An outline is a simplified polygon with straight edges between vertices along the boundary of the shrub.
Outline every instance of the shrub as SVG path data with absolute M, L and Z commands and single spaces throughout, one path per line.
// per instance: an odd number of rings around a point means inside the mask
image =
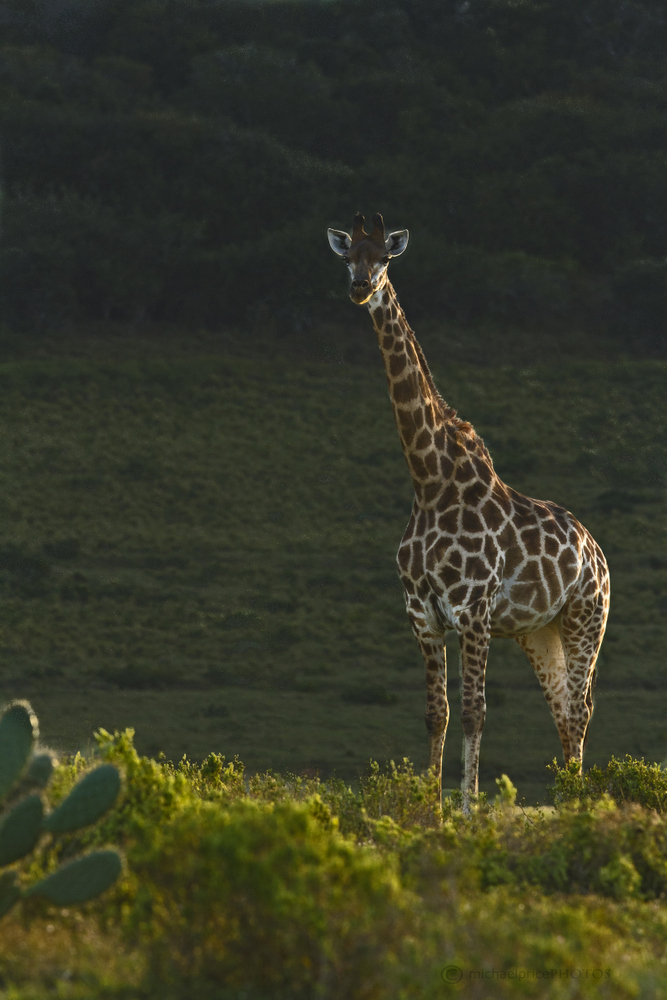
M 336 829 L 337 823 L 318 799 L 305 803 L 235 802 L 223 810 L 215 803 L 192 803 L 169 824 L 153 830 L 152 836 L 132 853 L 132 864 L 141 885 L 131 918 L 133 927 L 151 948 L 153 976 L 163 982 L 186 979 L 223 982 L 229 986 L 284 990 L 310 996 L 319 982 L 335 984 L 337 994 L 357 998 L 378 996 L 390 962 L 399 955 L 411 918 L 411 895 L 401 887 L 395 861 L 346 841 Z
M 608 795 L 618 804 L 633 802 L 662 813 L 667 812 L 667 772 L 659 763 L 647 763 L 644 759 L 637 760 L 628 755 L 622 760 L 612 757 L 605 768 L 595 765 L 582 775 L 579 765 L 574 764 L 561 768 L 555 760 L 549 767 L 554 776 L 554 785 L 549 791 L 552 801 L 557 805 L 578 800 L 585 802 L 594 802 Z
M 532 885 L 547 893 L 572 893 L 597 894 L 615 899 L 662 897 L 667 890 L 667 821 L 633 803 L 618 808 L 608 795 L 584 808 L 579 803 L 565 806 L 554 814 L 538 813 L 525 819 L 504 808 L 479 816 L 477 830 L 459 829 L 455 849 L 449 863 L 460 870 L 464 862 L 483 888 L 501 885 Z

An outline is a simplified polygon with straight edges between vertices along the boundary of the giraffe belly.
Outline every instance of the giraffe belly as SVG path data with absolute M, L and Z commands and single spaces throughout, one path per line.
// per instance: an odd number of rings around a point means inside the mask
M 492 603 L 490 621 L 490 632 L 492 637 L 514 638 L 532 633 L 542 628 L 554 619 L 559 613 L 566 601 L 566 595 L 560 595 L 558 601 L 551 603 L 547 601 L 541 601 L 542 606 L 538 609 L 531 607 L 531 602 L 520 605 L 512 601 L 510 595 L 512 585 L 504 580 Z
M 511 612 L 496 618 L 492 617 L 491 622 L 490 634 L 492 638 L 516 638 L 536 632 L 552 621 L 558 614 L 558 610 L 553 613 L 545 614 L 535 614 L 517 623 Z
M 514 638 L 532 633 L 542 628 L 556 617 L 566 601 L 565 596 L 543 610 L 538 611 L 527 606 L 518 606 L 512 602 L 509 596 L 509 587 L 504 580 L 499 587 L 496 582 L 495 592 L 488 595 L 490 615 L 490 637 Z M 434 633 L 452 630 L 461 631 L 460 618 L 462 612 L 472 610 L 466 604 L 453 606 L 448 599 L 447 593 L 439 594 L 432 591 L 427 599 L 412 598 L 408 604 L 414 608 L 418 605 L 425 622 Z
M 539 613 L 511 607 L 508 602 L 502 599 L 497 603 L 491 599 L 490 636 L 496 638 L 513 638 L 535 632 L 554 619 L 562 607 L 562 603 L 551 608 L 547 612 Z M 422 603 L 424 617 L 433 631 L 446 631 L 451 630 L 460 631 L 461 627 L 459 620 L 462 613 L 468 609 L 464 606 L 453 608 L 445 597 L 434 596 L 435 612 L 426 603 Z

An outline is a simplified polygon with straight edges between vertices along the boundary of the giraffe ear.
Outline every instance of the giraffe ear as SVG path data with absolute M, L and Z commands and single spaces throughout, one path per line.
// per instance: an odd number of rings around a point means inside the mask
M 387 252 L 391 257 L 398 256 L 404 252 L 408 244 L 409 234 L 408 229 L 391 233 L 385 241 Z
M 345 232 L 328 229 L 327 233 L 330 246 L 335 253 L 341 256 L 346 254 L 351 245 L 351 237 Z

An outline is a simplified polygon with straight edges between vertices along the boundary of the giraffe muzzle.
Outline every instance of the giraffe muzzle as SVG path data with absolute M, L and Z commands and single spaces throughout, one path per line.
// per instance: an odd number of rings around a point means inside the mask
M 371 283 L 368 279 L 355 279 L 351 281 L 350 290 L 350 297 L 355 304 L 364 304 L 370 297 L 373 291 Z

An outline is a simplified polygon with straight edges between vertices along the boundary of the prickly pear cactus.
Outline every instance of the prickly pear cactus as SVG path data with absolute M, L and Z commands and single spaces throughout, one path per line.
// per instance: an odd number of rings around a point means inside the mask
M 101 765 L 81 779 L 57 808 L 45 814 L 41 795 L 35 790 L 46 787 L 53 771 L 53 761 L 48 753 L 34 753 L 38 731 L 37 718 L 28 702 L 13 702 L 0 717 L 0 805 L 6 807 L 0 818 L 0 869 L 29 855 L 45 832 L 56 835 L 75 831 L 96 821 L 114 802 L 120 789 L 120 774 L 113 765 Z M 121 859 L 114 850 L 94 851 L 75 860 L 23 891 L 18 887 L 15 871 L 0 872 L 0 917 L 4 916 L 20 898 L 42 896 L 57 905 L 69 905 L 90 899 L 100 894 L 114 883 L 121 871 Z

